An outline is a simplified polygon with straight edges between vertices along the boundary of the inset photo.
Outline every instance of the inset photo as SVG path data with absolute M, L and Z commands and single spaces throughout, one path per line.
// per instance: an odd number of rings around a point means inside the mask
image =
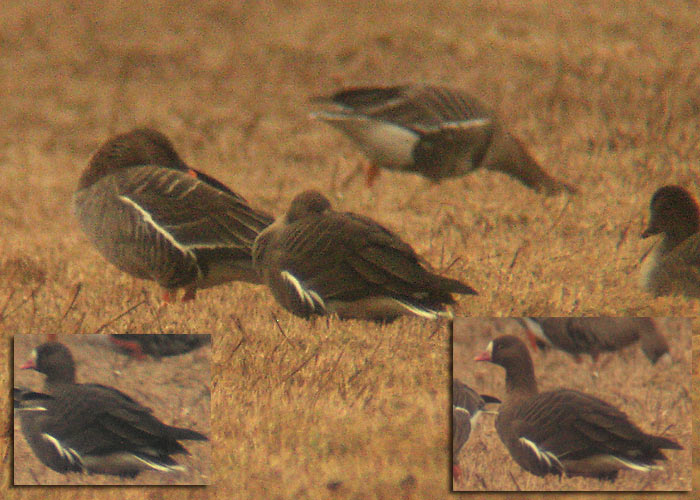
M 211 335 L 182 335 L 168 334 L 146 335 L 65 335 L 37 334 L 14 336 L 14 485 L 206 485 L 211 483 L 211 377 L 210 373 Z
M 452 491 L 690 491 L 692 474 L 692 403 L 690 394 L 692 343 L 693 320 L 685 318 L 530 317 L 522 318 L 455 318 L 452 325 L 453 358 L 452 411 Z

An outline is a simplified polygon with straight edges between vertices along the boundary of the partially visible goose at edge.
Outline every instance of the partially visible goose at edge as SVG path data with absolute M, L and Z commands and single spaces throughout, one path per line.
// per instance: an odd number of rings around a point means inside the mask
M 287 213 L 279 218 L 257 237 L 253 250 L 254 265 L 280 304 L 295 315 L 302 317 L 335 313 L 342 318 L 357 318 L 381 321 L 390 321 L 403 314 L 412 314 L 427 318 L 451 317 L 451 313 L 445 311 L 445 305 L 455 304 L 451 293 L 476 294 L 472 288 L 457 280 L 439 276 L 428 269 L 411 247 L 394 234 L 369 218 L 351 213 L 333 211 L 329 201 L 318 191 L 307 191 L 295 196 Z
M 524 469 L 537 476 L 551 474 L 571 476 L 586 476 L 612 480 L 616 479 L 619 469 L 646 472 L 661 468 L 654 462 L 667 459 L 661 449 L 683 449 L 678 443 L 671 439 L 644 433 L 622 412 L 604 401 L 576 390 L 560 389 L 538 393 L 532 360 L 526 346 L 518 337 L 502 336 L 493 340 L 482 354 L 476 357 L 474 361 L 489 361 L 506 369 L 506 396 L 496 419 L 496 430 L 513 459 Z
M 39 460 L 51 469 L 61 473 L 82 472 L 133 477 L 143 471 L 173 472 L 184 470 L 170 455 L 190 453 L 177 441 L 184 440 L 207 440 L 206 436 L 196 431 L 166 425 L 152 415 L 152 410 L 143 406 L 130 397 L 114 388 L 97 384 L 75 384 L 75 364 L 69 349 L 56 341 L 39 345 L 33 352 L 32 358 L 20 368 L 35 370 L 46 375 L 44 392 L 33 392 L 22 389 L 14 389 L 14 404 L 19 414 L 23 434 Z
M 505 173 L 515 178 L 530 188 L 549 195 L 564 191 L 574 193 L 576 188 L 551 176 L 540 167 L 517 138 L 510 134 L 492 111 L 473 97 L 464 92 L 443 87 L 424 85 L 405 85 L 388 87 L 361 87 L 342 90 L 328 97 L 317 97 L 312 100 L 332 108 L 315 112 L 312 116 L 326 122 L 345 133 L 360 147 L 373 163 L 368 172 L 368 185 L 378 173 L 376 167 L 417 173 L 433 181 L 464 175 L 478 168 L 484 168 Z
M 457 379 L 453 379 L 452 391 L 453 431 L 452 456 L 453 458 L 453 478 L 457 480 L 461 477 L 461 471 L 459 459 L 459 455 L 461 450 L 468 440 L 473 426 L 475 426 L 480 415 L 484 410 L 486 403 L 501 403 L 499 399 L 486 395 L 480 395 L 464 383 Z
M 626 317 L 622 318 L 608 317 L 534 317 L 520 319 L 534 348 L 543 348 L 552 347 L 569 353 L 579 362 L 582 354 L 589 354 L 593 360 L 597 359 L 600 353 L 620 350 L 638 341 L 640 342 L 642 351 L 653 364 L 662 356 L 669 353 L 668 343 L 651 318 Z
M 643 238 L 662 233 L 662 238 L 643 260 L 640 272 L 640 286 L 656 296 L 673 295 L 683 295 L 700 298 L 700 212 L 697 202 L 687 190 L 679 186 L 664 186 L 655 191 L 650 204 L 650 218 L 647 229 L 641 234 Z
M 170 301 L 177 288 L 185 288 L 184 300 L 194 299 L 196 290 L 235 280 L 257 283 L 259 278 L 252 268 L 251 251 L 255 236 L 274 220 L 266 214 L 251 208 L 244 199 L 208 175 L 188 167 L 179 157 L 170 141 L 160 132 L 142 127 L 114 137 L 100 147 L 81 176 L 74 198 L 74 211 L 82 229 L 103 256 L 119 269 L 138 278 L 156 281 L 164 290 L 164 301 Z
M 109 341 L 119 349 L 124 351 L 131 356 L 141 359 L 148 355 L 157 358 L 180 355 L 197 349 L 211 342 L 211 335 L 207 334 L 110 334 Z

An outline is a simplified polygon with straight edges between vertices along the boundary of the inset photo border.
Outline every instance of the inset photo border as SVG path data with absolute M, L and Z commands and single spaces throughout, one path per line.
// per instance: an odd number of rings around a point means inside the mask
M 206 485 L 211 483 L 211 335 L 14 335 L 14 485 Z M 71 357 L 74 361 L 76 386 L 70 382 Z
M 452 477 L 453 491 L 690 491 L 692 478 L 692 416 L 691 383 L 692 344 L 693 319 L 665 317 L 661 318 L 455 318 L 452 327 L 453 364 L 452 425 L 453 438 Z

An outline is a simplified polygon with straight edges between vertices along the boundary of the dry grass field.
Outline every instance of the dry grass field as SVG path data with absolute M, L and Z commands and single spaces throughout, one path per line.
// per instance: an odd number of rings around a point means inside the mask
M 454 483 L 455 490 L 575 490 L 619 490 L 623 491 L 640 490 L 688 490 L 691 486 L 692 403 L 690 397 L 691 349 L 691 320 L 683 318 L 659 318 L 656 323 L 669 342 L 671 360 L 660 360 L 655 366 L 650 364 L 636 343 L 619 353 L 603 355 L 594 366 L 587 356 L 579 365 L 567 354 L 560 351 L 532 352 L 539 391 L 566 387 L 593 394 L 626 412 L 632 420 L 646 432 L 673 438 L 686 448 L 681 451 L 668 451 L 664 471 L 654 471 L 648 474 L 633 472 L 621 472 L 616 482 L 585 478 L 568 478 L 560 480 L 553 476 L 539 478 L 521 469 L 512 459 L 496 433 L 493 415 L 479 416 L 479 424 L 460 454 L 463 477 Z M 493 338 L 507 333 L 525 339 L 523 328 L 514 319 L 455 318 L 453 341 L 453 375 L 478 392 L 503 398 L 505 394 L 505 370 L 493 364 L 473 362 L 474 357 L 483 351 Z M 697 332 L 700 322 L 696 321 L 694 327 Z
M 638 261 L 653 242 L 640 240 L 651 194 L 664 183 L 678 183 L 700 195 L 700 6 L 690 1 L 420 1 L 335 2 L 329 1 L 228 2 L 221 0 L 132 2 L 5 0 L 0 8 L 0 330 L 2 337 L 0 386 L 10 388 L 10 337 L 15 334 L 156 333 L 212 333 L 212 486 L 207 488 L 73 488 L 50 492 L 40 488 L 10 488 L 12 426 L 9 399 L 3 400 L 0 483 L 10 498 L 143 499 L 219 498 L 320 499 L 433 499 L 451 496 L 449 423 L 450 337 L 446 326 L 406 317 L 386 326 L 332 318 L 306 322 L 280 309 L 264 287 L 233 284 L 201 292 L 195 302 L 161 307 L 156 285 L 134 280 L 107 264 L 81 233 L 70 213 L 71 195 L 91 153 L 112 134 L 147 124 L 168 134 L 187 163 L 219 179 L 260 208 L 280 215 L 298 191 L 315 186 L 329 196 L 337 208 L 369 215 L 398 232 L 438 269 L 473 286 L 481 295 L 460 299 L 455 312 L 465 316 L 583 315 L 699 316 L 700 300 L 652 297 L 636 288 Z M 346 138 L 328 126 L 308 119 L 309 97 L 348 85 L 408 82 L 437 83 L 467 89 L 494 107 L 549 172 L 579 186 L 580 195 L 546 198 L 497 173 L 483 172 L 433 185 L 414 175 L 386 171 L 371 190 L 358 177 L 347 179 L 365 159 Z M 500 383 L 503 375 L 493 366 L 485 379 Z M 695 484 L 700 487 L 700 467 L 694 468 Z

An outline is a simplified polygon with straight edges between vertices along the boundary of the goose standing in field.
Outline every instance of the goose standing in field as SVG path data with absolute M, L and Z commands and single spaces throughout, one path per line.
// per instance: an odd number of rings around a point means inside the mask
M 133 477 L 145 470 L 168 472 L 184 470 L 170 455 L 190 453 L 177 441 L 184 440 L 207 440 L 206 436 L 196 431 L 166 425 L 152 415 L 152 411 L 116 389 L 98 384 L 76 384 L 75 379 L 75 363 L 69 350 L 62 343 L 48 342 L 37 347 L 21 369 L 33 369 L 47 376 L 43 393 L 18 389 L 14 391 L 14 405 L 17 409 L 25 438 L 40 461 L 57 472 L 82 472 Z
M 482 354 L 476 357 L 474 361 L 489 361 L 506 369 L 506 396 L 496 419 L 496 430 L 513 459 L 524 469 L 537 476 L 551 474 L 573 476 L 586 476 L 614 480 L 620 470 L 626 469 L 644 472 L 661 468 L 654 462 L 666 459 L 661 449 L 683 449 L 675 440 L 644 433 L 622 412 L 611 405 L 593 396 L 575 390 L 561 389 L 538 393 L 532 360 L 526 346 L 518 337 L 502 336 L 493 340 Z
M 315 112 L 312 116 L 326 122 L 345 133 L 360 147 L 373 163 L 367 174 L 369 186 L 378 172 L 377 167 L 417 173 L 435 182 L 445 178 L 461 176 L 480 167 L 509 174 L 533 190 L 550 195 L 564 191 L 572 193 L 577 191 L 574 187 L 548 175 L 530 155 L 520 141 L 508 132 L 493 112 L 477 100 L 464 92 L 443 87 L 423 85 L 405 85 L 389 87 L 365 87 L 345 89 L 330 96 L 313 98 L 315 102 L 326 104 L 331 109 Z
M 257 283 L 259 279 L 252 267 L 251 251 L 255 236 L 274 220 L 266 214 L 252 209 L 244 199 L 208 175 L 188 167 L 179 157 L 170 141 L 160 132 L 145 127 L 113 137 L 94 154 L 82 175 L 74 199 L 74 211 L 82 229 L 103 256 L 119 269 L 138 278 L 156 281 L 164 290 L 164 300 L 169 303 L 178 288 L 185 288 L 184 300 L 194 300 L 196 290 L 235 280 Z
M 338 314 L 341 318 L 357 318 L 388 322 L 402 314 L 413 314 L 432 319 L 452 316 L 444 307 L 455 302 L 451 294 L 477 294 L 472 288 L 458 280 L 442 277 L 430 271 L 410 246 L 394 234 L 369 218 L 347 212 L 333 211 L 328 200 L 318 191 L 307 191 L 295 196 L 287 213 L 279 218 L 259 235 L 254 244 L 253 257 L 254 265 L 280 304 L 295 315 L 306 318 L 312 315 Z
M 668 343 L 651 318 L 628 317 L 624 318 L 604 317 L 548 317 L 546 318 L 524 318 L 520 319 L 534 348 L 541 347 L 551 347 L 568 352 L 579 362 L 582 354 L 589 354 L 595 362 L 601 352 L 610 352 L 622 349 L 639 340 L 643 352 L 654 365 L 662 355 L 669 353 Z
M 481 413 L 485 411 L 484 408 L 487 403 L 501 403 L 499 399 L 486 395 L 480 395 L 468 386 L 457 379 L 453 379 L 452 391 L 453 433 L 452 453 L 453 461 L 453 478 L 458 480 L 461 476 L 461 470 L 458 457 L 461 450 L 466 443 L 470 435 L 472 427 L 475 425 Z
M 642 234 L 642 239 L 657 234 L 663 234 L 662 238 L 646 256 L 642 262 L 640 276 L 640 286 L 657 296 L 668 295 L 681 295 L 700 297 L 700 210 L 695 200 L 689 192 L 680 186 L 665 186 L 658 189 L 651 199 L 650 208 L 651 215 L 648 226 Z

